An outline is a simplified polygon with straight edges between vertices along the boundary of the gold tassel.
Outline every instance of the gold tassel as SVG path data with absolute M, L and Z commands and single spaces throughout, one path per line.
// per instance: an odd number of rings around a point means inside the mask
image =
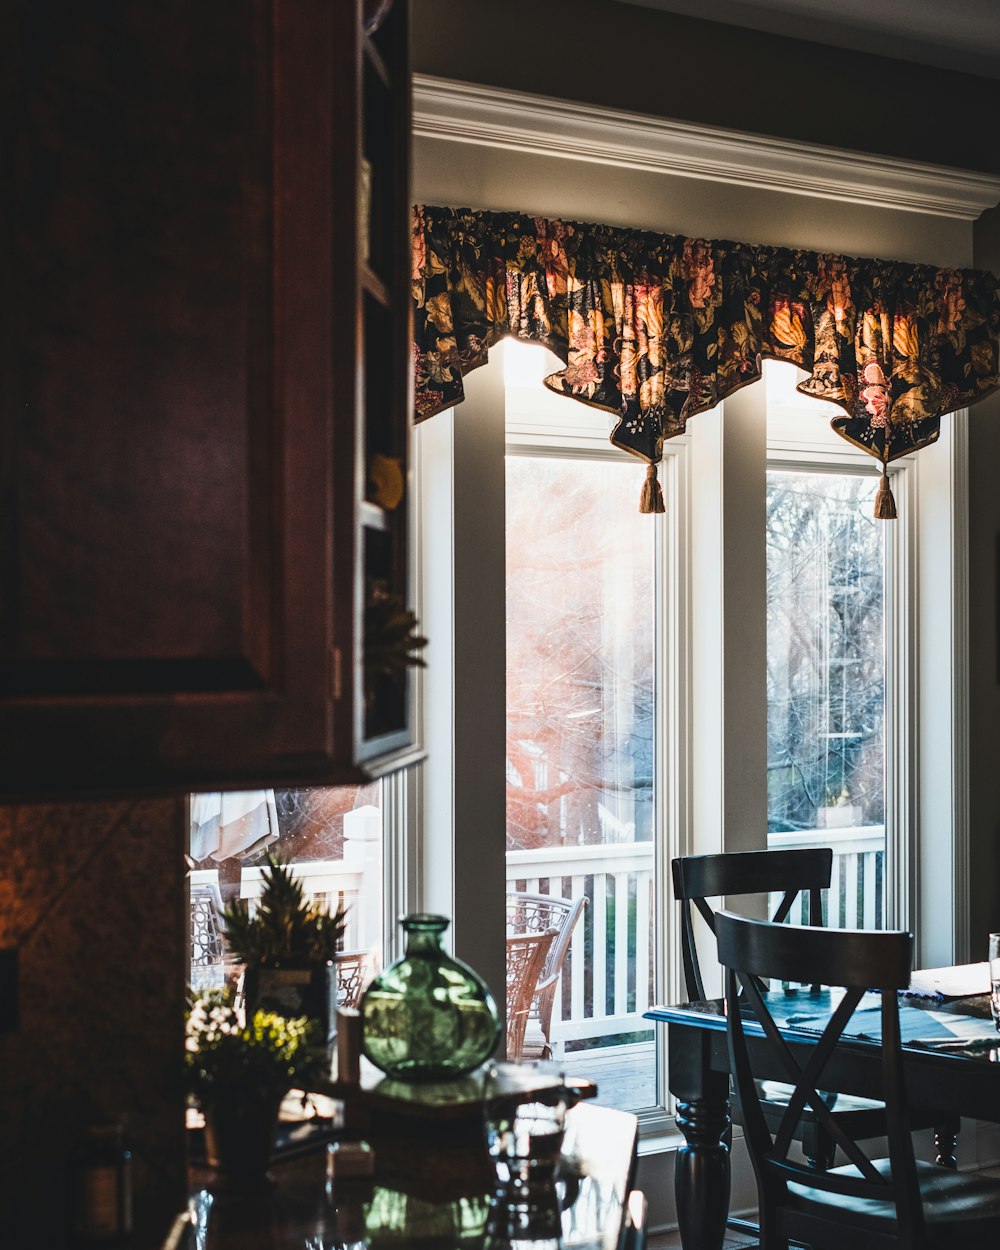
M 662 514 L 666 511 L 660 485 L 657 474 L 657 465 L 652 462 L 648 462 L 646 472 L 646 477 L 641 491 L 639 512 L 643 514 Z
M 893 520 L 897 518 L 897 509 L 890 485 L 886 467 L 884 467 L 875 501 L 874 518 L 884 520 Z

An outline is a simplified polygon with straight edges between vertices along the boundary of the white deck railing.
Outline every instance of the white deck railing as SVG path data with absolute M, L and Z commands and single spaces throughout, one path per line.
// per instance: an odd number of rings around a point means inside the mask
M 651 1001 L 650 945 L 653 939 L 653 843 L 645 842 L 508 852 L 505 889 L 576 899 L 585 896 L 589 902 L 574 931 L 563 982 L 554 1004 L 551 1034 L 553 1042 L 597 1040 L 611 1035 L 647 1031 L 650 1025 L 641 1018 Z M 824 903 L 825 923 L 838 927 L 881 928 L 884 893 L 884 830 L 882 825 L 768 835 L 769 848 L 832 845 L 834 852 L 832 882 Z M 367 853 L 353 848 L 349 860 L 309 862 L 294 865 L 309 894 L 323 897 L 329 907 L 348 905 L 345 949 L 366 949 L 378 940 L 374 928 L 382 923 L 370 901 L 380 890 L 364 889 L 363 876 L 376 866 Z M 241 894 L 252 906 L 261 886 L 259 869 L 245 868 L 242 875 Z M 804 920 L 801 903 L 796 903 L 789 918 L 793 924 Z M 361 892 L 366 906 L 353 906 Z
M 653 843 L 635 843 L 508 852 L 506 888 L 570 898 L 587 897 L 589 904 L 575 930 L 568 963 L 569 977 L 556 997 L 551 1031 L 553 1041 L 598 1039 L 609 1035 L 641 1031 L 649 1026 L 641 1017 L 649 1005 L 652 990 L 649 970 L 653 896 Z M 832 846 L 834 856 L 830 889 L 824 892 L 825 924 L 843 928 L 879 928 L 883 926 L 884 872 L 884 826 L 866 826 L 768 835 L 769 848 Z M 793 906 L 790 923 L 804 922 L 802 899 Z
M 344 816 L 344 858 L 339 860 L 298 861 L 290 865 L 291 874 L 302 882 L 305 893 L 330 914 L 341 908 L 346 909 L 342 950 L 382 951 L 382 879 L 381 856 L 382 833 L 381 812 L 375 806 L 367 805 L 356 809 Z M 244 867 L 241 874 L 240 897 L 247 900 L 252 914 L 263 885 L 262 868 Z
M 305 894 L 323 911 L 334 914 L 341 908 L 346 909 L 343 949 L 348 950 L 360 949 L 362 945 L 359 924 L 361 909 L 355 905 L 361 892 L 363 874 L 357 865 L 340 860 L 294 862 L 290 867 L 291 875 L 302 882 Z M 256 900 L 261 896 L 263 885 L 262 868 L 246 867 L 242 869 L 240 897 L 246 901 L 251 915 L 256 909 Z
M 651 1002 L 650 945 L 652 934 L 653 844 L 648 842 L 593 846 L 578 846 L 511 852 L 507 854 L 507 891 L 523 891 L 576 899 L 585 896 L 589 901 L 574 931 L 568 964 L 569 980 L 564 979 L 553 1008 L 551 1037 L 554 1042 L 600 1038 L 609 1035 L 649 1030 L 649 1022 L 640 1018 Z
M 875 929 L 884 927 L 885 872 L 884 867 L 885 830 L 883 825 L 812 830 L 768 835 L 768 849 L 782 849 L 831 846 L 834 854 L 830 888 L 824 900 L 824 923 L 829 927 Z M 793 906 L 788 920 L 793 924 L 803 924 L 805 898 L 801 895 Z

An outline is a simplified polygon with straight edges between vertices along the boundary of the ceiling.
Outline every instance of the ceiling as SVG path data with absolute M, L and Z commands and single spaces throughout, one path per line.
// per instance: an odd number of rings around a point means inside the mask
M 1000 79 L 1000 0 L 833 0 L 723 0 L 623 0 L 619 1 L 835 46 Z

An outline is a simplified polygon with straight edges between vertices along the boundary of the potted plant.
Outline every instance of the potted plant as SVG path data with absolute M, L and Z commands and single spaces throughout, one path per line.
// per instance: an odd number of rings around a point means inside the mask
M 259 1009 L 245 1016 L 235 1008 L 232 989 L 203 991 L 194 1000 L 186 1018 L 185 1064 L 189 1087 L 204 1115 L 207 1160 L 225 1179 L 238 1185 L 257 1183 L 265 1177 L 273 1149 L 281 1101 L 291 1087 L 308 1087 L 323 1072 L 324 1054 L 315 1022 L 304 1016 L 288 1018 Z
M 405 605 L 405 601 L 401 595 L 391 593 L 382 579 L 371 579 L 368 585 L 364 622 L 364 646 L 363 650 L 365 735 L 372 737 L 399 727 L 396 717 L 404 716 L 405 678 L 409 667 L 426 667 L 426 662 L 418 653 L 427 643 L 427 639 L 419 634 L 416 617 Z
M 316 1020 L 329 1049 L 335 1037 L 336 971 L 334 962 L 345 927 L 345 912 L 342 907 L 330 915 L 305 897 L 302 883 L 294 877 L 288 864 L 269 852 L 262 871 L 263 888 L 252 916 L 244 903 L 231 904 L 224 912 L 226 939 L 233 956 L 245 965 L 244 994 L 248 1017 L 260 1008 L 288 1017 L 306 1015 Z

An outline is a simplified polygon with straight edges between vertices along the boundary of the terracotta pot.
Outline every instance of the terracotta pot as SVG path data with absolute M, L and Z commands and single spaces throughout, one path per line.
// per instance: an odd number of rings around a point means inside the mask
M 273 1153 L 279 1112 L 283 1094 L 249 1090 L 237 1096 L 216 1099 L 204 1107 L 206 1153 L 208 1162 L 225 1182 L 239 1187 L 253 1187 L 270 1179 L 269 1168 Z

